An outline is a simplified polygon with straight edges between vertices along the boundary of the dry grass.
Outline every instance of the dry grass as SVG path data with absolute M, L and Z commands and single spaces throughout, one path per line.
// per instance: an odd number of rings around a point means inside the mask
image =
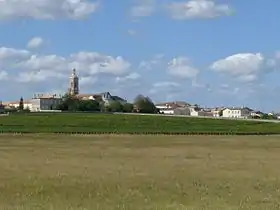
M 39 209 L 54 210 L 117 209 L 129 209 L 134 210 L 141 209 L 205 209 L 209 210 L 213 209 L 280 209 L 280 203 L 280 141 L 279 137 L 206 137 L 152 136 L 95 136 L 81 137 L 41 135 L 19 136 L 10 136 L 0 135 L 0 209 L 10 209 L 27 210 Z

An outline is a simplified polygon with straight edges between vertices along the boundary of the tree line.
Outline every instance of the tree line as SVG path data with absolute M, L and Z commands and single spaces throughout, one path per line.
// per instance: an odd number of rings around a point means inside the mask
M 77 98 L 77 97 L 66 94 L 62 99 L 61 103 L 57 106 L 53 108 L 56 110 L 66 111 L 70 111 L 75 112 L 75 111 L 92 112 L 124 112 L 129 113 L 133 112 L 144 113 L 158 113 L 159 111 L 156 107 L 155 105 L 149 97 L 146 97 L 142 95 L 138 95 L 135 99 L 133 103 L 121 103 L 120 101 L 114 100 L 110 101 L 107 105 L 102 99 L 98 100 L 82 100 Z

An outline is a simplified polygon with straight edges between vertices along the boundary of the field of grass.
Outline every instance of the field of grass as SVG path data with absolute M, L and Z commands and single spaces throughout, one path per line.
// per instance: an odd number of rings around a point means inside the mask
M 31 114 L 13 115 L 0 117 L 0 132 L 20 132 L 43 133 L 63 132 L 68 133 L 75 132 L 79 133 L 88 132 L 104 133 L 108 132 L 119 133 L 173 133 L 191 133 L 195 134 L 206 133 L 230 133 L 234 134 L 241 133 L 275 133 L 280 134 L 280 124 L 276 123 L 249 121 L 226 120 L 216 119 L 188 118 L 179 117 L 127 115 L 102 114 L 84 113 L 49 113 L 45 114 L 37 113 Z
M 254 209 L 259 210 L 280 208 L 280 170 L 279 166 L 280 158 L 280 144 L 279 137 L 240 137 L 219 137 L 146 136 L 108 136 L 63 136 L 30 134 L 25 136 L 7 135 L 0 135 L 0 209 L 35 210 L 58 210 L 67 209 L 71 210 L 112 209 L 150 210 L 159 209 L 198 209 L 216 210 L 233 209 Z

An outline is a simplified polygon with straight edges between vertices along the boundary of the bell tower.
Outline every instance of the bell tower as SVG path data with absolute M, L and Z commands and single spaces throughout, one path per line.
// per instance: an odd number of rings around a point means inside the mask
M 79 79 L 76 73 L 76 69 L 73 69 L 72 74 L 70 78 L 70 82 L 69 93 L 71 95 L 75 95 L 79 94 Z

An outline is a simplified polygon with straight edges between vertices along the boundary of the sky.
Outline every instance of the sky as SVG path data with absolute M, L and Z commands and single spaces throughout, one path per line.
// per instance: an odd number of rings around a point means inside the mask
M 263 0 L 250 1 L 238 0 L 120 0 L 0 0 L 0 101 L 18 100 L 22 95 L 26 100 L 38 93 L 63 93 L 67 91 L 72 68 L 76 68 L 80 81 L 80 93 L 98 93 L 107 91 L 131 101 L 139 94 L 150 97 L 155 103 L 169 101 L 184 101 L 204 107 L 225 106 L 246 106 L 263 111 L 280 111 L 280 85 L 279 81 L 280 75 L 280 35 L 279 14 L 280 1 L 273 0 L 268 3 Z

